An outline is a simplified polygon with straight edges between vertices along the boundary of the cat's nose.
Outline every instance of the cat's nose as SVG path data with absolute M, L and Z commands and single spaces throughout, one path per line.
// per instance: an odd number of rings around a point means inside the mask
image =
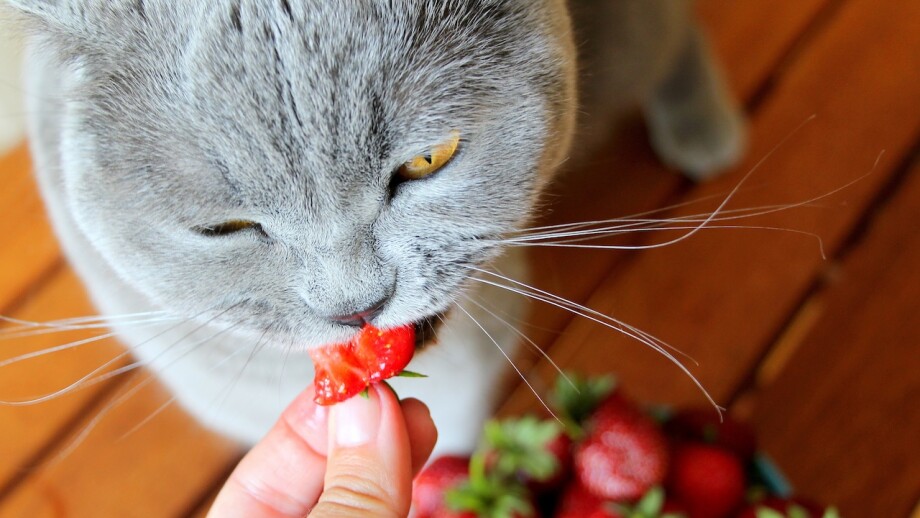
M 389 298 L 384 298 L 366 309 L 349 315 L 337 316 L 331 317 L 331 320 L 337 323 L 348 326 L 357 327 L 362 327 L 367 323 L 377 317 L 383 310 Z

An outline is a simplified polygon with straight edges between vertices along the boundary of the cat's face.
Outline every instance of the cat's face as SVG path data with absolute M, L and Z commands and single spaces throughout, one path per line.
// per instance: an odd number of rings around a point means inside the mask
M 281 343 L 308 347 L 346 339 L 356 330 L 333 320 L 386 301 L 373 323 L 385 327 L 414 322 L 446 309 L 461 290 L 470 270 L 497 254 L 496 240 L 522 223 L 531 212 L 540 187 L 567 150 L 574 100 L 570 41 L 562 1 L 506 0 L 188 1 L 86 2 L 20 2 L 44 18 L 49 51 L 59 52 L 71 70 L 62 149 L 70 208 L 81 228 L 119 275 L 162 307 L 190 316 L 216 317 Z M 420 179 L 400 182 L 399 167 L 458 135 L 461 142 L 444 167 Z

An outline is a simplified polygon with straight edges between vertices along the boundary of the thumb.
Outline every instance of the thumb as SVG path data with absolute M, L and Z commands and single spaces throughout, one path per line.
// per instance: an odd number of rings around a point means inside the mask
M 314 518 L 377 517 L 405 517 L 409 512 L 412 478 L 412 463 L 409 436 L 399 402 L 391 389 L 381 384 L 375 384 L 368 390 L 368 397 L 357 396 L 334 406 L 330 412 L 327 467 L 323 494 L 310 516 Z

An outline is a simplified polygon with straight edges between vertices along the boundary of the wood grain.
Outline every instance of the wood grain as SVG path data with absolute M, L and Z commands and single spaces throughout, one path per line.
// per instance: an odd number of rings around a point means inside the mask
M 843 516 L 907 516 L 914 505 L 920 486 L 917 440 L 920 436 L 920 323 L 917 313 L 920 303 L 920 236 L 915 223 L 920 220 L 920 161 L 890 203 L 872 222 L 866 234 L 817 296 L 821 301 L 821 315 L 779 374 L 753 396 L 753 421 L 767 451 L 782 465 L 800 492 L 840 506 Z
M 190 511 L 219 475 L 226 473 L 239 457 L 238 446 L 203 429 L 176 405 L 162 406 L 171 399 L 164 388 L 153 382 L 122 402 L 122 395 L 129 391 L 118 391 L 83 423 L 74 429 L 74 434 L 60 444 L 67 445 L 99 411 L 105 412 L 103 419 L 65 459 L 31 475 L 0 509 L 0 515 L 29 517 L 86 516 L 134 517 L 179 516 Z M 149 373 L 139 373 L 124 387 L 129 390 L 146 379 Z M 155 416 L 140 428 L 134 429 L 149 416 Z
M 740 172 L 749 170 L 812 113 L 819 118 L 775 151 L 749 189 L 731 203 L 733 208 L 800 202 L 841 187 L 871 170 L 880 150 L 888 150 L 876 171 L 822 204 L 827 208 L 805 208 L 780 212 L 750 223 L 819 233 L 831 254 L 835 251 L 911 145 L 920 125 L 920 73 L 920 33 L 900 21 L 905 16 L 920 16 L 920 4 L 882 4 L 866 0 L 850 1 L 787 70 L 753 121 L 753 147 L 749 163 L 741 171 L 690 191 L 686 200 L 729 192 L 740 180 Z M 806 292 L 824 263 L 813 240 L 792 234 L 721 230 L 695 237 L 678 245 L 642 252 L 628 264 L 610 274 L 589 300 L 591 307 L 653 333 L 702 361 L 695 373 L 718 401 L 725 401 L 750 371 Z M 572 322 L 550 352 L 561 365 L 587 372 L 615 370 L 641 399 L 679 404 L 704 401 L 689 379 L 647 348 L 581 318 Z M 522 389 L 512 397 L 504 412 L 518 412 L 534 407 L 534 398 Z M 538 370 L 545 378 L 553 374 L 545 361 Z
M 181 410 L 173 408 L 163 419 L 168 423 L 166 431 L 158 427 L 159 417 L 150 426 L 150 430 L 123 444 L 115 439 L 146 418 L 163 402 L 162 389 L 146 390 L 110 417 L 76 451 L 58 462 L 55 451 L 67 447 L 81 431 L 88 418 L 101 411 L 107 403 L 102 398 L 124 381 L 118 379 L 29 407 L 0 407 L 0 493 L 13 489 L 12 496 L 0 505 L 0 516 L 165 516 L 179 513 L 159 514 L 159 509 L 179 510 L 192 505 L 239 456 L 236 445 L 193 426 Z M 0 307 L 16 306 L 8 316 L 37 322 L 91 315 L 97 313 L 71 269 L 60 267 L 60 253 L 32 179 L 27 151 L 24 145 L 0 161 L 4 184 L 0 194 L 0 205 L 4 213 L 5 231 L 0 234 Z M 20 400 L 47 394 L 64 387 L 125 351 L 114 339 L 105 341 L 0 368 L 0 400 Z M 91 332 L 66 332 L 0 341 L 0 361 L 101 334 L 99 330 Z M 110 366 L 115 369 L 132 361 L 127 355 Z M 140 454 L 156 456 L 162 451 L 166 457 L 137 461 Z M 191 471 L 192 477 L 171 476 L 170 470 L 177 471 Z M 171 485 L 175 482 L 185 485 L 178 491 Z M 183 467 L 183 459 L 196 462 Z
M 82 390 L 74 391 L 66 396 L 34 405 L 21 407 L 0 406 L 0 473 L 0 488 L 6 487 L 11 481 L 35 466 L 27 465 L 61 433 L 60 429 L 72 423 L 108 384 L 104 383 Z M 59 390 L 82 378 L 96 368 L 119 355 L 123 350 L 119 345 L 108 340 L 6 366 L 0 367 L 0 400 L 13 401 L 29 399 Z M 62 269 L 39 287 L 39 291 L 13 317 L 35 321 L 44 321 L 93 314 L 93 310 L 78 280 L 69 269 Z M 100 334 L 96 331 L 43 334 L 28 338 L 6 338 L 0 341 L 0 362 L 25 354 L 50 348 Z M 127 363 L 127 357 L 112 367 Z
M 801 0 L 793 2 L 764 2 L 760 0 L 703 0 L 696 2 L 697 11 L 702 22 L 712 36 L 713 47 L 729 74 L 727 80 L 735 92 L 740 92 L 745 99 L 764 87 L 770 76 L 781 71 L 777 68 L 794 48 L 795 44 L 806 37 L 809 27 L 820 13 L 837 2 L 830 0 Z
M 534 226 L 553 225 L 573 222 L 603 220 L 661 208 L 677 201 L 674 197 L 687 183 L 676 173 L 661 165 L 650 149 L 641 122 L 637 118 L 625 125 L 620 133 L 611 137 L 611 147 L 577 169 L 565 172 L 546 198 L 546 209 Z M 749 100 L 773 72 L 773 68 L 827 0 L 810 0 L 779 5 L 751 0 L 728 2 L 720 0 L 702 0 L 698 5 L 701 17 L 720 58 L 726 58 L 727 76 L 741 100 Z M 531 250 L 534 286 L 574 301 L 585 301 L 609 271 L 628 254 L 622 252 L 540 247 Z M 571 314 L 545 304 L 536 304 L 533 309 L 528 335 L 540 348 L 547 348 L 573 318 Z M 635 239 L 617 239 L 618 244 L 636 243 Z M 526 365 L 530 359 L 525 356 L 521 361 Z
M 0 207 L 3 217 L 3 230 L 0 235 L 0 314 L 9 309 L 10 304 L 27 296 L 27 290 L 54 265 L 60 261 L 60 251 L 46 218 L 44 208 L 31 175 L 31 163 L 27 148 L 24 144 L 0 159 L 0 181 L 2 185 L 0 192 Z

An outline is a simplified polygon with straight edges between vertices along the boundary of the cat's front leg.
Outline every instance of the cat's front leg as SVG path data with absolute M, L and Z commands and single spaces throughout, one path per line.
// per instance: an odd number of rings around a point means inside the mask
M 706 179 L 738 162 L 746 147 L 746 126 L 742 110 L 727 88 L 719 68 L 709 49 L 706 39 L 698 27 L 691 24 L 681 51 L 669 72 L 652 93 L 645 105 L 645 113 L 653 146 L 662 160 L 698 180 Z

